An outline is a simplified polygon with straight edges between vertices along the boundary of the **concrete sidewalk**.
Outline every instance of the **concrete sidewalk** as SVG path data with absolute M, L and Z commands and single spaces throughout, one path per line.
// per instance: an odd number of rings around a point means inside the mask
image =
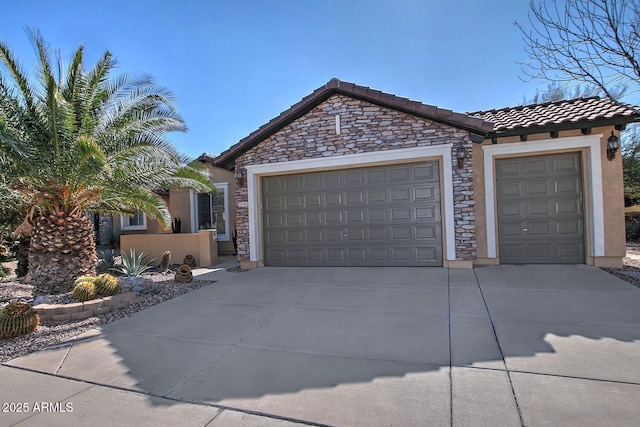
M 501 266 L 462 270 L 431 268 L 266 268 L 240 273 L 206 271 L 201 274 L 217 275 L 218 282 L 80 336 L 76 340 L 11 361 L 0 369 L 0 375 L 9 381 L 0 391 L 3 402 L 63 401 L 73 403 L 73 413 L 0 414 L 1 425 L 25 420 L 24 425 L 84 424 L 89 420 L 95 425 L 141 424 L 170 425 L 178 418 L 181 425 L 292 425 L 288 420 L 321 425 L 359 426 L 394 425 L 631 425 L 640 418 L 640 290 L 591 266 Z

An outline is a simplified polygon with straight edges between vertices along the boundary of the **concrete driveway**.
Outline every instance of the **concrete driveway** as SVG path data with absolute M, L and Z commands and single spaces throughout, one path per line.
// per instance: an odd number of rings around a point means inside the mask
M 0 375 L 14 385 L 0 395 L 7 402 L 28 387 L 38 388 L 35 375 L 57 391 L 46 398 L 62 400 L 63 389 L 77 401 L 75 414 L 58 414 L 61 424 L 81 415 L 90 417 L 110 406 L 143 426 L 142 411 L 128 412 L 116 402 L 140 402 L 146 414 L 163 414 L 153 421 L 170 424 L 175 416 L 184 425 L 244 425 L 289 426 L 293 422 L 338 426 L 510 425 L 633 425 L 640 417 L 640 290 L 591 266 L 486 266 L 471 270 L 448 270 L 436 268 L 265 268 L 242 273 L 213 273 L 219 282 L 79 336 L 76 340 L 17 359 L 0 368 Z M 40 414 L 25 420 L 51 423 Z M 19 367 L 56 376 L 46 376 L 12 368 Z

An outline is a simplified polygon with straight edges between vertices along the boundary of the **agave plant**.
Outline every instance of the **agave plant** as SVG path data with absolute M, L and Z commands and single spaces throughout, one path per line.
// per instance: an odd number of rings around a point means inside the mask
M 146 259 L 147 255 L 143 252 L 137 255 L 135 249 L 131 249 L 129 255 L 125 253 L 121 255 L 121 260 L 122 264 L 115 267 L 111 270 L 123 274 L 129 277 L 139 277 L 153 268 L 151 264 L 156 260 L 154 259 L 147 261 Z

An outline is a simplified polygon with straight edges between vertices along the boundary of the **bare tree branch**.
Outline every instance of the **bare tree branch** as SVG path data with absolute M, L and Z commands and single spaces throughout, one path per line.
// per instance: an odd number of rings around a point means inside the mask
M 515 23 L 522 33 L 528 60 L 521 64 L 523 73 L 527 80 L 540 79 L 565 85 L 573 85 L 583 83 L 597 86 L 608 97 L 615 98 L 616 87 L 628 87 L 630 93 L 640 90 L 640 0 L 568 0 L 562 1 L 552 0 L 542 1 L 532 0 L 530 4 L 529 25 L 526 27 L 519 23 Z

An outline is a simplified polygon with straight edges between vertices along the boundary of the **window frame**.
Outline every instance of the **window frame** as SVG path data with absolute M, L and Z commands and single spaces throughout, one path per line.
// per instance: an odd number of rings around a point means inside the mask
M 225 232 L 221 234 L 217 233 L 217 241 L 230 241 L 229 224 L 229 190 L 228 192 L 229 182 L 219 182 L 217 183 L 213 183 L 217 191 L 219 190 L 223 191 L 224 214 L 225 218 Z M 200 225 L 197 211 L 198 207 L 198 194 L 203 194 L 191 191 L 191 208 L 192 228 L 192 232 L 197 233 Z M 211 212 L 213 212 L 212 198 L 210 196 L 209 200 L 210 202 Z
M 142 215 L 142 224 L 138 225 L 130 225 L 131 216 L 125 215 L 120 215 L 121 226 L 121 230 L 126 231 L 147 230 L 147 217 L 145 213 L 139 210 L 138 209 L 136 215 Z

